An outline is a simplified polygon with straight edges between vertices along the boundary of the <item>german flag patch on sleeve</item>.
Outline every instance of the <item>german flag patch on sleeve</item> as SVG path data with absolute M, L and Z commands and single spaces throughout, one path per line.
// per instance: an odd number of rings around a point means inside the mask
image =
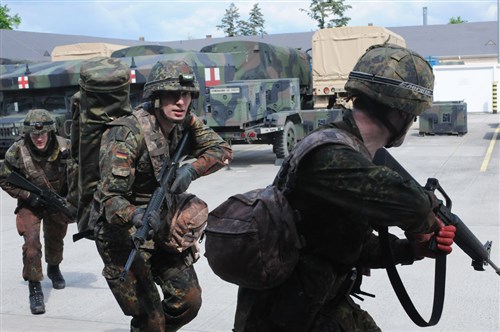
M 118 150 L 117 152 L 116 150 L 116 155 L 115 153 L 116 158 L 122 159 L 126 159 L 128 158 L 128 154 L 126 152 Z

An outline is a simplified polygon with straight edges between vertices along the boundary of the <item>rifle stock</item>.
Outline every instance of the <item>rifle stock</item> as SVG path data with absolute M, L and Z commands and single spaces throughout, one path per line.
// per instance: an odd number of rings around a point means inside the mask
M 160 212 L 164 200 L 167 200 L 167 207 L 171 209 L 170 188 L 180 161 L 181 159 L 183 150 L 187 143 L 189 136 L 189 130 L 186 129 L 172 159 L 163 163 L 157 179 L 160 185 L 155 189 L 144 214 L 141 221 L 141 226 L 136 232 L 133 238 L 133 242 L 134 246 L 131 251 L 123 270 L 120 274 L 120 280 L 125 281 L 128 272 L 134 260 L 140 245 L 146 241 L 148 235 L 151 230 L 151 226 L 149 222 L 151 217 L 151 213 L 155 211 Z
M 500 268 L 493 263 L 490 258 L 490 251 L 492 242 L 488 241 L 483 245 L 479 240 L 458 216 L 451 212 L 452 201 L 441 186 L 436 178 L 429 178 L 423 189 L 434 192 L 436 190 L 443 196 L 445 202 L 438 200 L 439 205 L 434 211 L 437 216 L 447 225 L 452 225 L 456 227 L 456 232 L 454 241 L 472 260 L 472 267 L 478 271 L 484 271 L 484 265 L 490 265 L 498 275 L 500 275 Z M 377 151 L 373 160 L 374 164 L 387 167 L 398 173 L 406 180 L 410 180 L 418 183 L 397 161 L 387 150 L 382 148 Z
M 60 196 L 54 191 L 50 189 L 43 189 L 34 184 L 19 173 L 13 170 L 9 175 L 6 180 L 13 185 L 20 188 L 40 196 L 46 203 L 46 207 L 50 209 L 54 209 L 59 212 L 61 212 L 70 218 L 75 220 L 75 215 L 66 207 L 64 198 Z

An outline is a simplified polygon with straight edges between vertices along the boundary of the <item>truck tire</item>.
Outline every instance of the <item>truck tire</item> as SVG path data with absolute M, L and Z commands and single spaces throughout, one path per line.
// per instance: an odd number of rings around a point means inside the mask
M 297 136 L 296 132 L 295 125 L 292 121 L 287 121 L 284 127 L 283 132 L 278 134 L 275 139 L 273 146 L 273 150 L 276 155 L 277 159 L 283 159 L 287 157 L 290 153 L 297 143 Z

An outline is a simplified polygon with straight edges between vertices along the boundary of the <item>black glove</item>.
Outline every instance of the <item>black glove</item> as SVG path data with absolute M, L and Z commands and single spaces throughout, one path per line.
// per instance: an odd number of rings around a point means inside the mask
M 154 211 L 150 213 L 148 220 L 148 224 L 152 230 L 149 232 L 149 236 L 153 237 L 153 234 L 157 233 L 160 228 L 161 224 L 160 216 L 158 212 Z M 143 226 L 142 220 L 145 212 L 147 210 L 144 208 L 137 208 L 134 213 L 132 217 L 132 222 L 134 226 L 138 229 Z
M 196 177 L 196 173 L 194 167 L 190 164 L 185 164 L 177 169 L 175 179 L 171 187 L 171 192 L 175 194 L 179 194 L 185 192 L 188 188 L 190 184 Z
M 37 194 L 31 192 L 26 200 L 26 201 L 29 206 L 33 208 L 40 208 L 44 206 L 45 205 L 45 201 L 42 197 Z

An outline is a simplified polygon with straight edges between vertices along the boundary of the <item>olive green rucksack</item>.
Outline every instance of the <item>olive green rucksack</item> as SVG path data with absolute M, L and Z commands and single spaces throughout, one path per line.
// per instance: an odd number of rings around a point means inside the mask
M 300 215 L 288 201 L 287 194 L 294 190 L 299 164 L 305 155 L 317 147 L 324 144 L 340 144 L 348 146 L 369 158 L 369 152 L 360 140 L 350 134 L 334 128 L 330 128 L 313 132 L 301 141 L 284 162 L 273 184 L 265 188 L 260 188 L 241 194 L 233 195 L 209 213 L 205 235 L 205 255 L 212 270 L 223 280 L 247 288 L 260 290 L 272 288 L 284 282 L 292 273 L 299 259 L 300 250 L 304 244 L 302 238 L 296 228 L 296 223 L 305 221 L 300 221 Z
M 70 190 L 69 201 L 78 207 L 77 217 L 78 233 L 73 236 L 73 240 L 76 241 L 84 237 L 89 239 L 93 239 L 93 226 L 88 224 L 93 198 L 99 179 L 99 154 L 102 136 L 107 127 L 108 123 L 120 117 L 132 114 L 132 110 L 129 99 L 130 89 L 130 67 L 118 59 L 101 57 L 89 59 L 83 63 L 80 70 L 80 90 L 72 98 L 72 121 L 71 134 L 72 156 L 78 169 L 76 179 L 71 179 L 69 184 Z

